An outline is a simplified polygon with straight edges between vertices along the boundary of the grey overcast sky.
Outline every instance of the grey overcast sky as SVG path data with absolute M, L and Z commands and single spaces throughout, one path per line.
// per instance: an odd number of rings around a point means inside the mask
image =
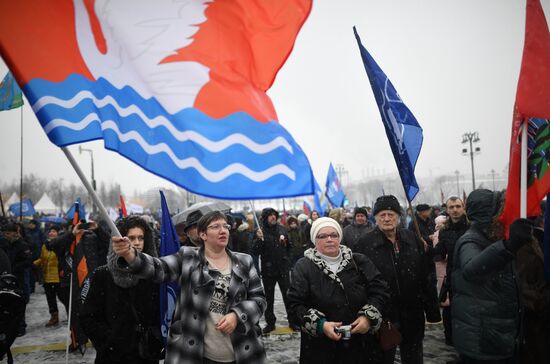
M 376 175 L 397 173 L 370 85 L 364 71 L 352 29 L 355 24 L 365 46 L 388 76 L 424 130 L 424 143 L 416 168 L 417 176 L 453 175 L 456 170 L 470 178 L 470 159 L 461 155 L 463 133 L 479 131 L 481 153 L 475 157 L 476 174 L 488 173 L 492 169 L 502 176 L 507 166 L 512 113 L 523 48 L 525 24 L 525 0 L 423 0 L 338 0 L 316 0 L 309 17 L 298 36 L 293 52 L 279 73 L 269 94 L 276 108 L 280 123 L 287 128 L 308 156 L 317 179 L 323 186 L 329 162 L 342 165 L 349 173 L 349 180 L 354 181 Z M 78 178 L 59 148 L 50 143 L 27 103 L 24 108 L 24 172 L 76 182 Z M 97 182 L 119 182 L 126 193 L 158 186 L 173 188 L 173 184 L 149 173 L 117 154 L 104 149 L 101 140 L 82 145 L 94 151 L 95 173 Z M 19 179 L 20 113 L 18 109 L 0 113 L 0 182 L 13 181 Z M 77 145 L 71 149 L 87 176 L 90 170 L 90 154 L 79 154 Z M 550 0 L 541 0 L 547 19 L 550 19 Z M 0 65 L 0 76 L 8 70 L 3 61 Z

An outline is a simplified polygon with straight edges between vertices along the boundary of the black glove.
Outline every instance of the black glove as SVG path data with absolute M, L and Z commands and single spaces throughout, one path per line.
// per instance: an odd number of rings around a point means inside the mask
M 511 252 L 515 254 L 523 245 L 529 242 L 533 239 L 533 222 L 525 218 L 521 218 L 516 220 L 511 224 L 510 229 L 510 235 L 508 240 L 504 241 L 505 247 Z

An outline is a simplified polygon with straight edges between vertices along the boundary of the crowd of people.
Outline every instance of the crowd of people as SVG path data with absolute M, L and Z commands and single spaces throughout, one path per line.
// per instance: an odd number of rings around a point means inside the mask
M 45 327 L 59 326 L 58 299 L 71 319 L 71 351 L 83 352 L 89 339 L 96 349 L 96 363 L 176 363 L 262 363 L 267 361 L 262 338 L 282 325 L 301 333 L 300 363 L 395 363 L 397 351 L 403 364 L 423 363 L 423 345 L 425 324 L 443 322 L 445 344 L 455 347 L 461 363 L 541 363 L 550 361 L 550 283 L 544 279 L 543 217 L 516 220 L 509 228 L 508 236 L 498 218 L 503 206 L 503 193 L 481 189 L 473 191 L 465 202 L 453 195 L 442 206 L 418 205 L 406 211 L 393 195 L 380 196 L 371 207 L 356 207 L 351 212 L 338 207 L 321 216 L 317 211 L 290 216 L 266 207 L 256 219 L 251 213 L 242 219 L 219 211 L 189 213 L 185 222 L 175 226 L 182 248 L 173 255 L 159 257 L 159 222 L 148 216 L 131 216 L 119 219 L 116 226 L 123 237 L 112 237 L 106 224 L 80 221 L 74 225 L 41 225 L 36 219 L 25 223 L 6 219 L 1 222 L 0 251 L 0 274 L 13 274 L 24 307 L 37 284 L 43 284 L 50 316 Z M 160 317 L 160 283 L 177 282 L 180 288 L 167 337 L 163 339 Z M 274 306 L 276 285 L 280 290 L 287 316 L 275 317 Z M 18 321 L 16 336 L 26 335 L 24 313 Z M 267 325 L 259 327 L 262 316 Z

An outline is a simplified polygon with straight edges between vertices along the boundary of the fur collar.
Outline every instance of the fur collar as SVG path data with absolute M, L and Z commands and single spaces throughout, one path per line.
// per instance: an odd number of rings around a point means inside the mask
M 342 260 L 335 274 L 327 266 L 324 260 L 320 257 L 319 253 L 316 248 L 310 248 L 304 252 L 304 256 L 308 259 L 312 261 L 321 271 L 331 279 L 335 281 L 344 289 L 343 284 L 337 274 L 350 264 L 352 264 L 352 253 L 351 249 L 344 245 L 340 245 L 340 250 L 342 254 Z

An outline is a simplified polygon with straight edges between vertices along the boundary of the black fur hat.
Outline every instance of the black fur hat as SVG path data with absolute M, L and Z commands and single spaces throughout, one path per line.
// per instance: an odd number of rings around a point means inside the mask
M 385 195 L 378 197 L 375 203 L 373 210 L 373 215 L 376 216 L 380 211 L 387 210 L 391 210 L 395 212 L 399 215 L 403 214 L 402 213 L 402 209 L 400 204 L 396 197 L 392 195 Z

